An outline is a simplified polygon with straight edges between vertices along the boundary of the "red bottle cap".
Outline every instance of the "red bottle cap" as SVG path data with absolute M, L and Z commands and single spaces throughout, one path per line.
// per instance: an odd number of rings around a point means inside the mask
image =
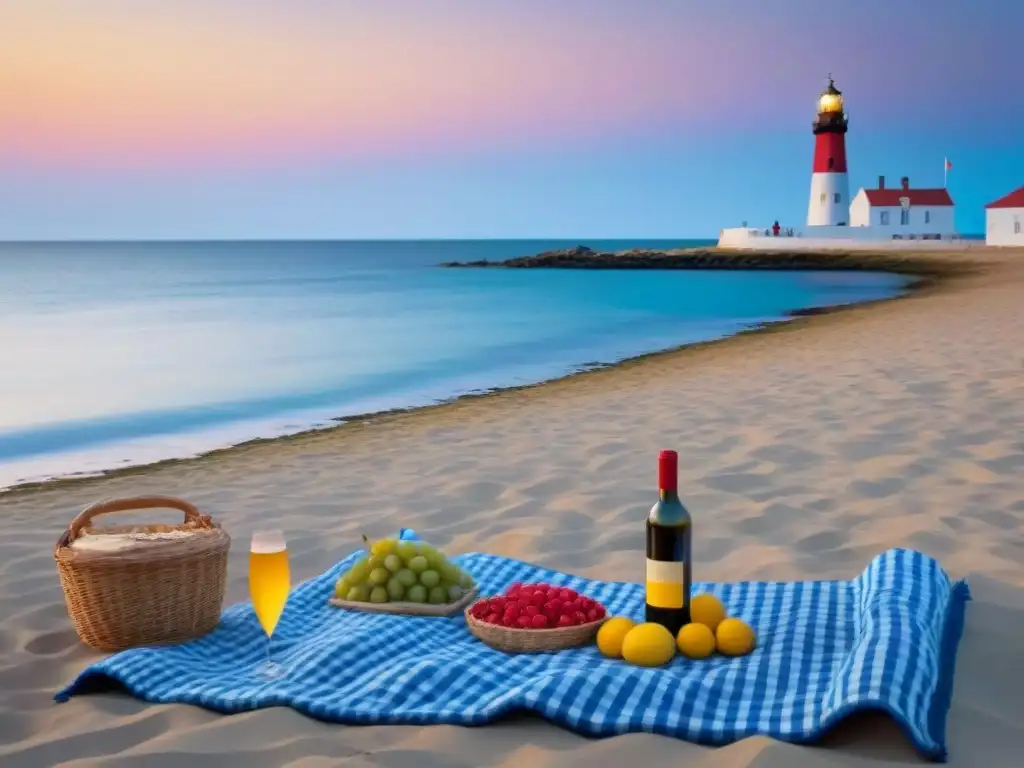
M 659 452 L 658 463 L 658 483 L 659 491 L 676 491 L 678 482 L 678 455 L 676 451 L 672 450 L 663 450 Z

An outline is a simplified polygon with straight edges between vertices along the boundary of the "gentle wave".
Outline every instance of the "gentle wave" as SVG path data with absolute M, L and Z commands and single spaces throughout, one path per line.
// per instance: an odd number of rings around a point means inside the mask
M 0 487 L 198 454 L 246 441 L 334 425 L 338 417 L 427 404 L 474 391 L 525 384 L 561 376 L 589 362 L 606 363 L 685 343 L 721 337 L 800 308 L 880 298 L 901 290 L 904 280 L 892 275 L 761 272 L 624 272 L 557 270 L 445 270 L 435 265 L 446 260 L 499 259 L 540 251 L 553 243 L 492 241 L 440 243 L 216 243 L 0 245 L 0 470 Z M 639 245 L 596 243 L 601 248 Z

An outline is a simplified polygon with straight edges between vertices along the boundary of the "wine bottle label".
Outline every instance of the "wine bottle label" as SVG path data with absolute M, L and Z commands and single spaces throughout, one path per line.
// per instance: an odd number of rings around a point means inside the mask
M 684 593 L 685 565 L 684 561 L 661 561 L 648 558 L 646 570 L 646 603 L 653 607 L 671 609 L 677 609 L 684 607 Z

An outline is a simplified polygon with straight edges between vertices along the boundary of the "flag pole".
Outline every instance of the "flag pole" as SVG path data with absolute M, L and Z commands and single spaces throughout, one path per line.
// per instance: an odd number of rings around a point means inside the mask
M 948 187 L 948 170 L 949 168 L 948 157 L 945 157 L 943 165 L 944 167 L 944 180 L 943 185 L 944 189 Z

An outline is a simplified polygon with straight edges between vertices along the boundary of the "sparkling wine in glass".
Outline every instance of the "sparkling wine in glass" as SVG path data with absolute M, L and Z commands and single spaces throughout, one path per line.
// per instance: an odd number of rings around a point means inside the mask
M 282 530 L 255 532 L 251 539 L 249 569 L 249 587 L 254 610 L 267 639 L 265 660 L 257 674 L 264 679 L 277 679 L 284 673 L 284 669 L 272 660 L 272 637 L 286 604 L 290 590 L 290 575 L 286 542 Z

